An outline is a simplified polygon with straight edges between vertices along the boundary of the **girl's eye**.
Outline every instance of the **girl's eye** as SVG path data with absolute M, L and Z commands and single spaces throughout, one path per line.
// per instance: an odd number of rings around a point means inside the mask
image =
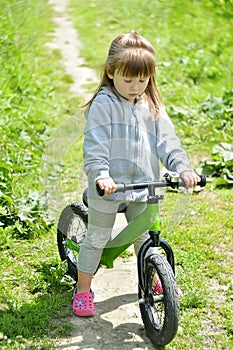
M 130 79 L 124 79 L 124 82 L 126 83 L 130 83 L 133 81 Z M 144 83 L 147 79 L 146 78 L 144 79 L 139 79 L 140 84 L 141 83 Z

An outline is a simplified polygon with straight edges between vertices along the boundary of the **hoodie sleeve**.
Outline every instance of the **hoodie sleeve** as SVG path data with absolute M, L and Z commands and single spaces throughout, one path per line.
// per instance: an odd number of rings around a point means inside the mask
M 100 178 L 105 178 L 109 177 L 109 159 L 110 153 L 111 131 L 110 104 L 105 103 L 101 103 L 98 99 L 93 102 L 88 111 L 87 116 L 87 121 L 84 133 L 84 170 L 88 177 L 95 181 Z
M 156 124 L 157 132 L 157 149 L 158 155 L 161 160 L 163 164 L 168 170 L 178 172 L 180 175 L 183 171 L 191 169 L 191 167 L 186 153 L 184 149 L 182 148 L 180 140 L 176 134 L 174 127 L 170 119 L 165 111 L 162 115 L 161 115 Z

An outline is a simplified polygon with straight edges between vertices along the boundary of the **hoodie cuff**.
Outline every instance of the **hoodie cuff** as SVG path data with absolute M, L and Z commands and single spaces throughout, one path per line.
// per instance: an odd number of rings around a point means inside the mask
M 102 170 L 98 171 L 95 178 L 95 182 L 100 179 L 107 178 L 109 178 L 110 177 L 109 172 L 108 170 Z

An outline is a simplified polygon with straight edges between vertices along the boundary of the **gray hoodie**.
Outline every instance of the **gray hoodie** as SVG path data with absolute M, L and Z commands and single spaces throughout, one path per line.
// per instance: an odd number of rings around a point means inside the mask
M 88 177 L 88 181 L 89 197 L 98 198 L 95 187 L 96 180 L 100 178 L 105 178 L 110 176 L 116 183 L 135 183 L 149 181 L 154 181 L 160 179 L 160 160 L 166 169 L 180 173 L 191 168 L 186 153 L 181 146 L 180 141 L 175 132 L 172 122 L 164 110 L 157 116 L 152 115 L 146 101 L 138 101 L 134 106 L 118 94 L 118 95 L 105 86 L 98 93 L 90 107 L 86 112 L 87 120 L 85 129 L 84 148 L 84 169 Z M 142 201 L 146 201 L 146 194 L 145 190 L 137 190 L 127 193 L 117 193 L 104 197 L 108 200 L 119 200 Z

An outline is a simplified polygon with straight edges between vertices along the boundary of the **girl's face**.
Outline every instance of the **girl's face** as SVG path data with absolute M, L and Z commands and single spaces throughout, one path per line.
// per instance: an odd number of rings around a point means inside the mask
M 107 72 L 108 78 L 113 79 L 113 83 L 115 88 L 120 95 L 129 101 L 129 103 L 134 103 L 136 97 L 141 96 L 144 92 L 147 86 L 149 81 L 149 77 L 144 78 L 140 77 L 132 78 L 125 77 L 120 74 L 116 71 L 115 70 L 114 74 Z

